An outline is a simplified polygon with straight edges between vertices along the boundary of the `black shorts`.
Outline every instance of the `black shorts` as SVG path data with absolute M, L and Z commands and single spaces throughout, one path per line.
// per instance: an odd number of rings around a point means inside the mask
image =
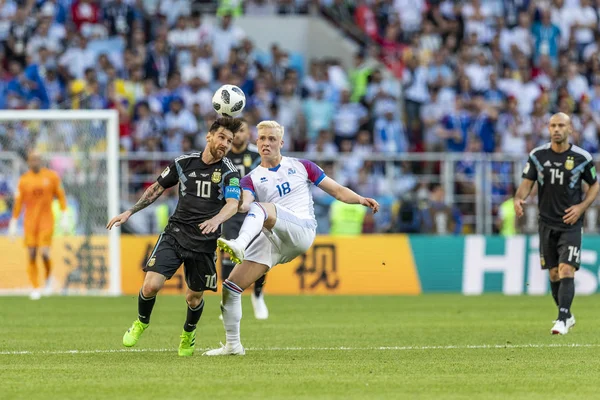
M 239 232 L 244 221 L 246 214 L 237 213 L 223 224 L 223 237 L 228 240 L 236 239 L 239 235 Z
M 540 260 L 542 269 L 550 269 L 558 266 L 562 263 L 573 266 L 577 271 L 580 267 L 580 257 L 582 238 L 582 228 L 579 227 L 568 230 L 557 230 L 542 222 L 539 222 L 540 252 Z
M 163 233 L 160 236 L 143 270 L 147 272 L 152 271 L 163 275 L 168 279 L 172 278 L 183 262 L 186 282 L 189 289 L 199 292 L 207 290 L 216 291 L 217 287 L 216 256 L 216 252 L 208 253 L 191 251 L 181 247 L 177 241 L 170 235 Z

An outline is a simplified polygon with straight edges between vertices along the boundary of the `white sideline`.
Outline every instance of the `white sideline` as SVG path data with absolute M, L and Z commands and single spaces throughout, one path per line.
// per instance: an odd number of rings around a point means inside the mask
M 537 348 L 589 348 L 600 347 L 600 344 L 576 344 L 554 343 L 546 344 L 525 344 L 467 345 L 425 346 L 392 346 L 370 347 L 280 347 L 254 348 L 246 348 L 247 351 L 387 351 L 442 350 L 458 350 L 481 349 L 514 349 Z M 166 348 L 152 349 L 108 349 L 86 350 L 28 351 L 0 351 L 0 355 L 51 355 L 74 354 L 94 354 L 117 353 L 140 353 L 145 352 L 149 353 L 172 352 L 177 352 L 176 348 L 170 349 Z M 210 349 L 198 349 L 198 351 L 209 350 Z

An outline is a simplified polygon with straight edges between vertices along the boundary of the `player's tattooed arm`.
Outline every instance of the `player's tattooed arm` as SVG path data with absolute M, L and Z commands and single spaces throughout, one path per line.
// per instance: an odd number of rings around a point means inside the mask
M 119 215 L 112 218 L 108 223 L 106 227 L 109 231 L 113 227 L 117 227 L 123 224 L 135 213 L 145 208 L 151 204 L 163 193 L 165 189 L 157 182 L 149 187 L 135 205 L 130 209 L 124 212 Z
M 133 207 L 128 210 L 133 214 L 149 206 L 160 197 L 165 190 L 157 181 L 146 190 L 142 196 L 138 201 Z

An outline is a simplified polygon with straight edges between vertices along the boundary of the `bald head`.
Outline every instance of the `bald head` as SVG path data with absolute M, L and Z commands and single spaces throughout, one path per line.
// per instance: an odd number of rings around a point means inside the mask
M 555 114 L 550 118 L 549 125 L 549 131 L 552 143 L 559 144 L 559 145 L 567 142 L 569 134 L 571 133 L 571 124 L 570 117 L 566 113 L 560 112 Z
M 554 119 L 563 121 L 568 124 L 570 125 L 570 118 L 567 114 L 562 112 L 559 112 L 552 115 L 551 120 Z
M 27 160 L 27 162 L 29 167 L 32 171 L 37 173 L 41 169 L 41 165 L 42 161 L 41 155 L 38 151 L 34 150 L 33 150 L 28 153 Z

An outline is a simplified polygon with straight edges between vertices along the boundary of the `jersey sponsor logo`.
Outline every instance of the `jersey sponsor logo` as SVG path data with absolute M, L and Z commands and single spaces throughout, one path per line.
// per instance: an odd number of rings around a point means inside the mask
M 288 168 L 288 175 L 292 175 L 296 173 L 296 170 L 293 168 Z
M 570 156 L 569 156 L 566 161 L 565 164 L 565 168 L 568 170 L 572 170 L 574 167 L 574 158 Z
M 221 180 L 221 171 L 219 170 L 215 170 L 217 171 L 214 171 L 211 177 L 211 181 L 216 184 L 220 182 Z
M 552 165 L 550 161 L 546 161 L 543 165 L 545 167 L 550 167 Z
M 250 154 L 245 154 L 243 158 L 243 165 L 246 167 L 250 167 L 252 164 L 252 158 Z
M 231 178 L 229 182 L 229 186 L 234 186 L 238 187 L 240 186 L 239 179 L 237 178 Z
M 558 167 L 562 165 L 562 163 L 560 162 L 554 162 L 554 165 Z
M 169 175 L 170 171 L 170 167 L 167 166 L 163 172 L 161 173 L 161 177 L 164 178 L 165 178 Z
M 527 174 L 530 169 L 530 164 L 531 163 L 527 162 L 523 171 L 524 174 Z
M 192 173 L 187 176 L 192 177 L 194 178 L 198 176 L 196 174 L 194 170 Z
M 200 173 L 201 177 L 208 177 L 209 174 L 207 173 L 201 173 L 201 175 Z
M 265 183 L 269 180 L 265 177 L 261 177 L 260 179 L 260 183 Z

